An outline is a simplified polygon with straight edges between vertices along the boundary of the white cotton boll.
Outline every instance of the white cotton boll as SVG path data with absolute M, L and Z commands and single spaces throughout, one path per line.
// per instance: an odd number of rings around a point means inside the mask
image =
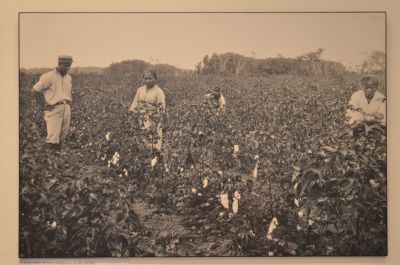
M 123 175 L 121 174 L 119 174 L 120 179 Z
M 311 219 L 310 218 L 308 222 L 309 226 L 310 226 L 314 224 L 314 221 Z
M 255 237 L 255 235 L 253 231 L 251 229 L 249 233 L 251 237 Z
M 226 214 L 224 212 L 220 212 L 219 215 L 219 217 L 222 217 Z
M 208 178 L 207 177 L 203 179 L 203 188 L 206 188 L 208 186 L 209 182 Z
M 110 141 L 111 139 L 111 134 L 112 133 L 108 132 L 105 137 L 107 141 Z
M 259 161 L 257 161 L 254 169 L 252 174 L 255 181 L 257 179 L 258 175 L 258 169 Z
M 151 166 L 153 169 L 156 164 L 157 164 L 158 158 L 156 157 L 152 159 L 151 162 Z
M 271 250 L 270 252 L 269 250 L 268 255 L 270 257 L 274 256 L 274 254 Z
M 196 188 L 192 188 L 191 192 L 194 194 L 198 193 L 197 192 L 197 189 Z
M 370 179 L 369 183 L 370 183 L 371 188 L 376 189 L 379 185 L 379 183 L 376 183 L 374 179 Z
M 229 209 L 228 193 L 227 195 L 227 193 L 223 193 L 221 194 L 220 195 L 220 201 L 222 205 L 225 209 Z
M 260 159 L 259 158 L 259 155 L 255 155 L 254 158 L 256 160 Z
M 232 210 L 235 215 L 238 211 L 239 205 L 238 199 L 234 198 L 233 201 L 232 206 Z
M 128 176 L 128 170 L 124 168 L 123 171 L 125 176 Z
M 101 161 L 104 161 L 106 158 L 106 154 L 105 154 L 101 157 Z
M 112 158 L 111 162 L 113 165 L 117 165 L 118 164 L 120 160 L 120 156 L 118 152 L 115 152 L 114 156 Z
M 297 227 L 296 227 L 298 231 L 301 231 L 302 230 L 301 226 L 297 225 Z
M 273 231 L 277 228 L 278 222 L 277 218 L 275 216 L 271 221 L 269 225 L 267 236 L 267 237 L 268 240 L 272 240 L 272 235 Z
M 241 197 L 240 193 L 237 191 L 235 191 L 234 194 L 234 198 L 238 199 L 238 201 Z
M 308 154 L 312 154 L 312 152 L 310 149 L 308 150 L 307 151 Z
M 295 198 L 294 200 L 294 204 L 298 207 L 300 207 L 299 204 L 299 200 Z
M 221 177 L 222 176 L 223 172 L 220 170 L 219 169 L 218 173 Z
M 304 211 L 300 210 L 298 213 L 298 217 L 302 218 L 303 216 L 304 218 Z
M 233 152 L 233 156 L 236 157 L 236 156 L 239 151 L 239 145 L 234 145 L 233 148 L 234 148 Z
M 51 228 L 55 229 L 57 226 L 57 224 L 54 220 L 51 225 Z
M 298 176 L 300 175 L 300 170 L 301 170 L 300 168 L 295 166 L 294 169 L 295 170 L 292 175 L 292 182 L 294 182 L 294 181 L 297 177 Z
M 196 195 L 201 196 L 202 196 L 202 193 L 199 193 Z

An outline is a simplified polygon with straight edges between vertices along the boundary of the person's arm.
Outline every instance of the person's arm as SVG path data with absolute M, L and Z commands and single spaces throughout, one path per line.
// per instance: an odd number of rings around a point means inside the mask
M 43 91 L 44 91 L 49 88 L 51 84 L 50 79 L 47 75 L 42 75 L 37 83 L 33 86 L 32 90 L 33 96 L 35 100 L 36 103 L 42 111 L 48 110 L 49 105 L 46 102 L 44 98 Z
M 374 102 L 374 110 L 371 115 L 370 113 L 371 119 L 373 121 L 378 122 L 382 124 L 382 125 L 386 125 L 386 99 L 385 97 L 381 97 L 377 102 Z
M 165 96 L 164 92 L 160 89 L 158 94 L 157 95 L 157 104 L 160 108 L 161 106 L 162 111 L 164 111 L 165 113 L 166 107 Z
M 137 112 L 138 110 L 139 105 L 138 103 L 139 101 L 140 87 L 137 91 L 133 101 L 129 110 L 129 111 L 133 112 Z
M 351 98 L 347 106 L 346 113 L 346 123 L 349 125 L 363 121 L 364 117 L 364 116 L 358 103 L 358 94 L 356 93 L 354 93 Z

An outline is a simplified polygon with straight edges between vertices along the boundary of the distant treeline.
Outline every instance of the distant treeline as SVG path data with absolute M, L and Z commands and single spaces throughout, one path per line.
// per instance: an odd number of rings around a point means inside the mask
M 316 52 L 312 52 L 295 58 L 285 58 L 281 56 L 274 58 L 259 59 L 248 57 L 233 53 L 213 54 L 210 56 L 206 55 L 201 62 L 196 65 L 196 72 L 199 74 L 226 74 L 233 75 L 256 74 L 267 75 L 274 74 L 278 75 L 287 74 L 303 75 L 307 76 L 328 75 L 341 75 L 347 71 L 345 66 L 338 62 L 324 60 L 320 58 L 321 50 Z
M 234 53 L 213 54 L 204 56 L 203 60 L 196 65 L 194 70 L 184 70 L 168 64 L 153 64 L 140 60 L 128 60 L 111 64 L 108 68 L 92 67 L 71 67 L 71 74 L 87 73 L 104 74 L 118 78 L 134 78 L 142 75 L 145 69 L 150 67 L 155 69 L 160 76 L 175 76 L 185 74 L 218 75 L 285 75 L 289 74 L 307 76 L 322 76 L 326 75 L 333 76 L 340 76 L 350 72 L 344 65 L 338 62 L 321 59 L 321 55 L 324 49 L 319 49 L 302 55 L 295 58 L 286 58 L 279 55 L 275 58 L 269 58 L 259 59 L 254 57 L 248 57 Z M 385 53 L 380 51 L 372 51 L 356 71 L 358 73 L 368 73 L 377 75 L 385 79 L 386 62 Z M 49 68 L 37 68 L 27 69 L 21 68 L 20 73 L 41 74 L 51 69 Z

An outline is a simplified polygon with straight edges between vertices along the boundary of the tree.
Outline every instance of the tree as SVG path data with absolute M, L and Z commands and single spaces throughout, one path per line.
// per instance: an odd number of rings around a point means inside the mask
M 369 53 L 368 53 L 366 58 L 364 60 L 361 65 L 361 72 L 365 74 L 383 74 L 385 73 L 386 63 L 386 56 L 385 52 L 381 51 L 373 51 Z

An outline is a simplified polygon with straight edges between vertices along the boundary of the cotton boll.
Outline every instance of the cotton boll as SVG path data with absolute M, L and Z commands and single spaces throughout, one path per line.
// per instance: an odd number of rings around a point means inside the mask
M 254 180 L 256 180 L 258 176 L 258 168 L 259 162 L 258 159 L 253 170 L 253 173 L 252 173 Z
M 370 183 L 371 188 L 376 189 L 378 186 L 379 188 L 379 183 L 377 183 L 374 179 L 370 179 L 369 183 Z
M 207 177 L 203 179 L 203 188 L 206 188 L 208 186 L 209 182 L 208 178 Z
M 234 145 L 233 148 L 234 148 L 233 152 L 233 156 L 236 157 L 238 152 L 239 152 L 239 145 Z
M 114 156 L 112 157 L 111 162 L 113 165 L 117 165 L 118 164 L 120 160 L 120 156 L 118 152 L 115 152 Z
M 238 199 L 238 201 L 241 197 L 240 193 L 237 191 L 235 191 L 234 194 L 234 198 Z
M 110 141 L 111 139 L 111 134 L 112 133 L 108 132 L 105 137 L 107 141 Z
M 225 209 L 229 209 L 229 204 L 228 195 L 227 193 L 223 193 L 221 194 L 220 195 L 220 201 L 222 205 Z
M 273 231 L 277 228 L 278 222 L 277 218 L 275 216 L 271 221 L 269 225 L 267 236 L 267 239 L 272 240 L 272 235 Z
M 156 164 L 157 164 L 158 158 L 156 157 L 152 159 L 151 162 L 151 166 L 153 169 Z
M 234 198 L 233 201 L 232 206 L 232 210 L 235 215 L 238 211 L 239 205 L 238 199 Z
M 300 210 L 298 213 L 298 217 L 302 218 L 303 216 L 304 218 L 304 211 Z

